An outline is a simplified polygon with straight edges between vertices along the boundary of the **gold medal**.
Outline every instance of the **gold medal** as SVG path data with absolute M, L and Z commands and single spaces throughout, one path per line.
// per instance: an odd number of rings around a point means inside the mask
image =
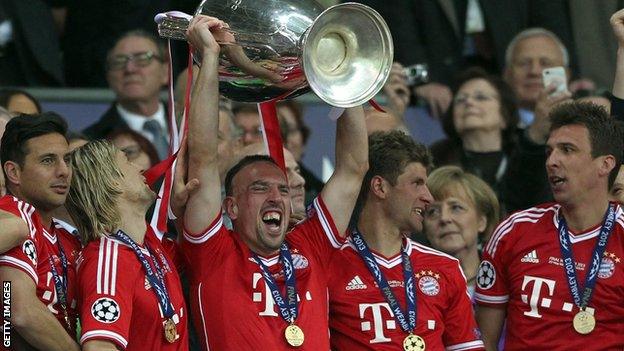
M 164 332 L 165 338 L 169 343 L 174 343 L 176 339 L 177 333 L 177 331 L 175 322 L 171 319 L 166 319 L 163 324 L 164 328 Z
M 417 335 L 411 334 L 411 333 L 404 339 L 403 343 L 403 347 L 405 351 L 424 351 L 425 349 L 425 342 L 423 338 Z
M 293 346 L 294 347 L 298 347 L 302 345 L 305 337 L 303 332 L 301 328 L 294 324 L 291 324 L 285 329 L 284 334 L 285 338 L 289 345 Z
M 573 321 L 573 326 L 576 332 L 583 335 L 591 333 L 594 330 L 596 323 L 595 317 L 591 314 L 585 310 L 581 310 L 574 316 Z

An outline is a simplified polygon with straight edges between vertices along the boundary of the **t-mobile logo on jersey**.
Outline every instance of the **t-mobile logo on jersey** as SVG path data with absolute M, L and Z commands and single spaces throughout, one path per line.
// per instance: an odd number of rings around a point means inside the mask
M 252 300 L 253 302 L 264 303 L 264 309 L 258 314 L 261 316 L 270 316 L 275 317 L 279 316 L 277 311 L 275 302 L 271 294 L 270 289 L 266 283 L 261 273 L 254 273 L 252 281 L 253 287 Z M 312 297 L 310 292 L 306 290 L 305 297 L 306 301 L 311 301 Z M 300 303 L 302 297 L 297 293 L 297 299 Z
M 530 311 L 525 311 L 523 315 L 536 318 L 542 318 L 542 315 L 538 312 L 538 307 L 550 308 L 552 302 L 551 298 L 553 295 L 556 282 L 553 280 L 530 276 L 525 276 L 522 286 L 522 291 L 524 292 L 529 289 L 531 289 L 530 296 L 526 294 L 521 294 L 521 298 L 524 303 L 528 303 L 530 307 Z M 542 297 L 543 289 L 545 293 L 544 295 L 549 297 Z
M 374 338 L 369 341 L 369 343 L 379 343 L 392 341 L 392 340 L 384 335 L 384 327 L 390 330 L 396 329 L 396 323 L 394 318 L 394 314 L 387 303 L 374 303 L 372 304 L 359 304 L 359 311 L 360 317 L 363 321 L 361 323 L 361 331 L 367 332 L 374 328 Z M 367 316 L 369 309 L 372 316 L 372 320 Z M 387 316 L 384 320 L 384 314 Z M 387 310 L 387 313 L 383 312 Z

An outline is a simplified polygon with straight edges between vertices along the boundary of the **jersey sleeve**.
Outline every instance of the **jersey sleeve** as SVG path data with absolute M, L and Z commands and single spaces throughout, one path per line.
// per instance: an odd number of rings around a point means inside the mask
M 475 300 L 480 305 L 503 308 L 509 300 L 510 293 L 506 268 L 508 263 L 506 259 L 509 256 L 507 252 L 513 228 L 509 224 L 504 221 L 499 226 L 494 233 L 484 249 L 476 280 Z
M 224 223 L 223 215 L 220 212 L 218 215 L 206 229 L 198 233 L 191 233 L 185 227 L 183 231 L 183 239 L 181 243 L 182 261 L 188 264 L 188 271 L 191 276 L 191 280 L 196 280 L 200 278 L 194 275 L 198 275 L 202 270 L 194 269 L 190 267 L 209 267 L 216 262 L 220 262 L 220 254 L 229 253 L 229 249 L 225 247 L 229 241 L 230 237 Z
M 318 255 L 321 261 L 327 263 L 331 260 L 333 253 L 343 245 L 345 240 L 338 232 L 331 215 L 320 196 L 318 196 L 308 208 L 307 213 L 307 219 L 296 226 L 287 236 L 287 240 L 299 243 L 303 241 L 307 245 L 311 246 L 312 250 Z
M 480 338 L 480 332 L 476 323 L 472 305 L 467 289 L 466 281 L 458 261 L 452 263 L 449 272 L 449 286 L 451 289 L 449 292 L 448 308 L 444 316 L 445 331 L 443 335 L 443 340 L 446 350 L 484 350 L 484 346 L 483 342 Z
M 10 213 L 20 218 L 27 224 L 30 233 L 29 238 L 25 240 L 22 244 L 11 249 L 2 255 L 0 255 L 0 266 L 6 266 L 15 268 L 22 271 L 32 278 L 36 286 L 38 282 L 37 267 L 39 255 L 41 255 L 43 250 L 42 243 L 36 237 L 36 229 L 41 223 L 36 223 L 38 220 L 34 207 L 24 202 L 18 200 L 14 198 L 4 197 L 0 204 L 0 209 Z
M 81 303 L 80 309 L 82 333 L 80 341 L 82 345 L 90 340 L 104 340 L 112 342 L 122 349 L 127 347 L 133 308 L 133 302 L 134 290 L 137 285 L 136 280 L 141 269 L 135 264 L 134 266 L 127 256 L 120 255 L 122 249 L 118 243 L 110 240 L 101 240 L 98 251 L 91 247 L 83 255 L 84 259 L 78 271 L 79 293 Z

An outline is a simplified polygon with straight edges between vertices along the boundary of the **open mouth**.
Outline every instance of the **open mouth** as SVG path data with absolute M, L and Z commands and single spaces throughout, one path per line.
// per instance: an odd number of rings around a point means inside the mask
M 276 211 L 268 211 L 263 214 L 262 219 L 263 222 L 270 231 L 278 231 L 280 228 L 282 221 L 282 214 Z
M 551 185 L 555 186 L 559 186 L 563 184 L 566 181 L 565 178 L 560 177 L 556 176 L 552 176 L 548 178 L 550 179 L 549 180 L 551 184 Z

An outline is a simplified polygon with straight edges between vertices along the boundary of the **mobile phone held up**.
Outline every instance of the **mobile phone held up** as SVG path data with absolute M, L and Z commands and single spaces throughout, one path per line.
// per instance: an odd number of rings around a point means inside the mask
M 567 76 L 564 67 L 558 66 L 558 67 L 545 68 L 542 72 L 543 85 L 545 89 L 546 88 L 553 84 L 557 87 L 550 95 L 557 95 L 565 92 L 568 90 L 567 85 Z

